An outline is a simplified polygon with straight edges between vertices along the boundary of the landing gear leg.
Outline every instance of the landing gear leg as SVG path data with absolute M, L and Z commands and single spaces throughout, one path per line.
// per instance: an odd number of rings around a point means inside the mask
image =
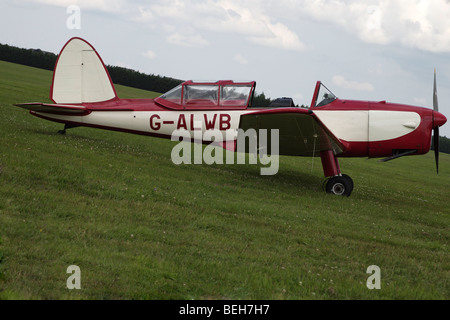
M 335 194 L 349 197 L 352 192 L 354 184 L 352 179 L 347 175 L 341 173 L 337 157 L 335 155 L 331 149 L 326 151 L 321 151 L 321 158 L 325 177 L 332 177 L 327 180 L 325 189 L 327 193 Z
M 69 129 L 73 128 L 78 127 L 77 125 L 65 124 L 64 127 L 64 129 L 57 131 L 57 133 L 63 135 L 65 134 L 67 129 Z

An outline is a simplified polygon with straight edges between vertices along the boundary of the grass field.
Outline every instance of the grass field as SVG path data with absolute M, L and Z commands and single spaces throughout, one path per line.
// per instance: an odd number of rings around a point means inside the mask
M 333 196 L 322 192 L 323 177 L 320 159 L 281 156 L 279 173 L 274 176 L 261 176 L 256 165 L 173 165 L 170 155 L 175 143 L 167 140 L 88 128 L 73 128 L 64 135 L 55 134 L 63 125 L 39 119 L 12 105 L 19 102 L 48 101 L 51 72 L 0 61 L 0 299 L 442 299 L 449 300 L 450 284 L 449 279 L 450 155 L 441 154 L 440 174 L 436 175 L 433 154 L 403 158 L 386 163 L 364 159 L 341 159 L 341 169 L 353 178 L 356 186 L 350 198 Z M 69 290 L 65 283 L 70 275 L 66 271 L 70 265 L 78 265 L 81 271 L 81 290 Z M 381 272 L 381 289 L 369 290 L 366 284 L 369 275 L 366 271 L 370 265 L 379 265 Z M 125 98 L 155 97 L 155 93 L 117 86 L 119 96 Z

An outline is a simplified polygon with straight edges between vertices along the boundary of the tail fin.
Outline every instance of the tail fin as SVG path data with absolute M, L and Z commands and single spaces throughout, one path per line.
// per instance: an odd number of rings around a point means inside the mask
M 116 92 L 108 72 L 103 62 L 95 49 L 89 43 L 82 39 L 76 37 L 69 40 L 62 49 L 57 60 L 53 76 L 53 81 L 50 93 L 50 98 L 56 103 L 73 104 L 105 101 L 117 98 Z

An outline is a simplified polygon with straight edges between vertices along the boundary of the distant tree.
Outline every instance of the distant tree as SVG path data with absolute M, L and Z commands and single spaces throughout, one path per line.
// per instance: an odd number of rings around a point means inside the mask
M 156 92 L 162 93 L 166 92 L 180 84 L 182 80 L 156 75 L 150 75 L 126 68 L 114 66 L 106 66 L 114 83 Z M 54 70 L 58 55 L 50 52 L 46 52 L 39 49 L 24 49 L 4 44 L 0 44 L 0 60 L 16 63 L 48 70 Z
M 253 107 L 268 107 L 270 104 L 272 100 L 269 98 L 267 98 L 263 91 L 261 94 L 257 94 L 257 92 L 255 92 L 252 104 Z
M 39 68 L 49 70 L 53 70 L 55 63 L 58 56 L 52 53 L 43 51 L 39 49 L 24 49 L 7 45 L 5 44 L 0 44 L 0 60 L 16 63 Z
M 439 139 L 439 151 L 443 153 L 447 153 L 450 154 L 450 139 L 445 136 L 440 136 Z M 432 139 L 431 151 L 432 150 L 434 150 L 434 139 Z
M 182 80 L 150 74 L 150 75 L 139 72 L 131 69 L 115 66 L 108 65 L 107 68 L 114 83 L 120 84 L 128 86 L 142 89 L 162 93 L 167 92 L 178 85 L 183 82 Z

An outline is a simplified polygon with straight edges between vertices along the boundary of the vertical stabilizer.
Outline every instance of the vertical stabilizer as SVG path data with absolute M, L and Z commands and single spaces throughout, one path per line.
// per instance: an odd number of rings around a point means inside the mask
M 50 98 L 56 103 L 89 103 L 105 101 L 118 98 L 108 72 L 103 62 L 95 49 L 87 42 L 80 38 L 73 38 L 68 41 L 59 54 L 56 64 L 53 76 L 53 81 L 50 93 Z

